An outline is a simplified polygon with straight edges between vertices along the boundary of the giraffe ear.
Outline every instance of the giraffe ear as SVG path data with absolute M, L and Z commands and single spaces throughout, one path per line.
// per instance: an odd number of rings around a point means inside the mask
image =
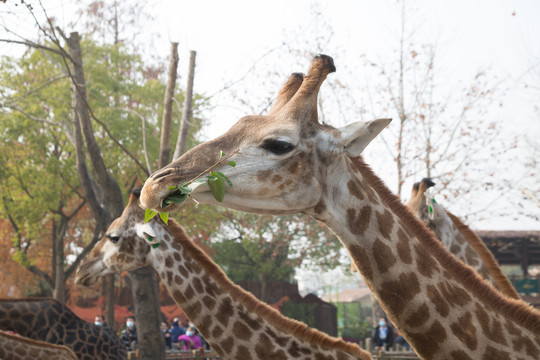
M 390 123 L 392 119 L 379 119 L 367 121 L 358 121 L 341 128 L 342 145 L 347 153 L 352 156 L 358 156 L 373 139 Z
M 146 224 L 137 224 L 136 227 L 137 235 L 142 238 L 146 240 L 148 236 L 150 236 L 155 239 L 156 235 L 156 234 L 154 230 L 149 223 L 144 223 Z

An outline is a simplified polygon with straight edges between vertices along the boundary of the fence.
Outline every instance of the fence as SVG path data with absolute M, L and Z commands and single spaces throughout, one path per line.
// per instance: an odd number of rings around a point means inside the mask
M 168 360 L 222 360 L 217 353 L 213 351 L 198 349 L 200 350 L 185 351 L 181 351 L 167 352 L 165 359 Z M 139 355 L 138 351 L 133 351 L 128 353 L 128 360 L 134 359 L 138 359 Z

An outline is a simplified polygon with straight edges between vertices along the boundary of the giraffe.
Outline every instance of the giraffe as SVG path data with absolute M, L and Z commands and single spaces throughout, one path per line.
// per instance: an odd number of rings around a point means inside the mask
M 345 342 L 309 328 L 303 323 L 286 318 L 276 310 L 258 300 L 252 295 L 230 281 L 218 265 L 188 237 L 183 228 L 171 219 L 166 224 L 157 216 L 145 224 L 144 210 L 139 205 L 140 190 L 132 193 L 123 214 L 112 223 L 105 235 L 78 267 L 75 283 L 87 286 L 96 282 L 99 276 L 120 271 L 130 271 L 148 265 L 153 266 L 171 295 L 215 351 L 224 359 L 329 359 L 371 359 L 370 355 L 355 344 Z M 147 240 L 149 235 L 153 239 L 152 244 L 161 244 L 153 250 Z
M 67 360 L 79 360 L 72 350 L 66 346 L 60 345 L 56 345 L 45 342 L 30 339 L 2 331 L 0 331 L 0 359 L 7 360 L 29 360 L 44 359 Z
M 355 122 L 339 129 L 319 123 L 317 112 L 318 91 L 327 75 L 336 70 L 332 58 L 324 54 L 315 58 L 297 91 L 280 109 L 268 115 L 248 116 L 242 118 L 225 133 L 217 138 L 198 145 L 167 166 L 151 175 L 145 182 L 141 195 L 141 205 L 159 211 L 173 211 L 182 205 L 170 204 L 163 208 L 164 201 L 173 191 L 171 187 L 185 183 L 217 161 L 220 151 L 232 153 L 238 150 L 231 158 L 237 165 L 233 168 L 219 166 L 214 170 L 224 172 L 232 182 L 222 202 L 215 200 L 207 186 L 200 186 L 191 193 L 187 203 L 194 201 L 255 213 L 276 214 L 305 213 L 326 224 L 338 237 L 348 251 L 357 268 L 391 320 L 422 359 L 537 359 L 540 352 L 540 313 L 525 303 L 504 297 L 478 275 L 474 270 L 451 255 L 420 220 L 412 214 L 375 174 L 360 155 L 373 138 L 389 124 L 390 118 Z
M 502 292 L 503 294 L 512 298 L 519 299 L 519 295 L 509 280 L 503 273 L 493 255 L 479 237 L 466 225 L 456 216 L 448 211 L 432 198 L 426 196 L 426 191 L 435 184 L 430 178 L 424 178 L 419 182 L 414 184 L 411 193 L 411 197 L 406 205 L 432 230 L 445 247 L 459 259 L 471 266 L 485 279 Z
M 21 336 L 31 339 L 69 347 L 82 360 L 91 360 L 95 359 L 106 360 L 122 360 L 127 358 L 127 353 L 124 346 L 114 332 L 108 328 L 91 324 L 77 317 L 69 308 L 52 298 L 25 298 L 23 299 L 0 299 L 0 329 L 13 331 Z

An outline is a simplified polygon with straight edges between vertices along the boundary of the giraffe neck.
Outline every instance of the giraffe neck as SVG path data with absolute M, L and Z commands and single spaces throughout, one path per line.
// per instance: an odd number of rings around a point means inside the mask
M 46 359 L 69 360 L 74 360 L 78 359 L 77 357 L 71 349 L 65 346 L 50 344 L 50 343 L 33 340 L 19 335 L 13 335 L 0 330 L 0 359 L 7 359 L 19 360 L 30 359 Z
M 79 359 L 86 360 L 98 358 L 105 360 L 119 360 L 127 357 L 125 348 L 118 337 L 111 330 L 104 327 L 98 327 L 79 318 L 68 308 L 54 299 L 27 298 L 25 299 L 0 299 L 0 329 L 13 331 L 22 336 L 32 339 L 60 345 L 65 345 L 74 351 Z M 107 347 L 107 351 L 102 350 Z
M 365 280 L 387 314 L 420 356 L 425 359 L 461 358 L 466 359 L 511 358 L 515 353 L 527 359 L 534 359 L 540 351 L 540 314 L 523 303 L 504 298 L 470 268 L 453 257 L 421 222 L 389 191 L 360 158 L 347 161 L 348 171 L 334 184 L 330 185 L 326 192 L 333 197 L 321 201 L 319 213 L 314 215 L 325 222 L 343 242 Z
M 464 236 L 467 246 L 472 248 L 475 254 L 478 254 L 479 260 L 483 265 L 485 267 L 490 279 L 496 287 L 498 289 L 505 295 L 515 299 L 520 299 L 520 296 L 510 281 L 502 271 L 495 258 L 491 252 L 477 234 L 466 225 L 456 216 L 448 211 L 446 211 L 447 216 L 450 218 L 454 227 L 459 230 L 461 236 Z
M 481 276 L 492 284 L 496 283 L 488 270 L 479 254 L 460 231 L 442 206 L 437 203 L 431 204 L 433 211 L 433 219 L 429 219 L 427 223 L 428 227 L 435 233 L 437 237 L 448 250 L 465 263 L 474 268 Z
M 195 325 L 214 350 L 225 358 L 248 359 L 277 358 L 282 359 L 311 359 L 316 358 L 327 359 L 370 359 L 369 355 L 357 346 L 325 335 L 299 322 L 285 318 L 272 308 L 257 300 L 250 294 L 231 282 L 217 265 L 199 248 L 189 239 L 181 227 L 170 220 L 168 227 L 162 227 L 156 234 L 161 240 L 161 246 L 151 251 L 154 267 L 173 298 Z

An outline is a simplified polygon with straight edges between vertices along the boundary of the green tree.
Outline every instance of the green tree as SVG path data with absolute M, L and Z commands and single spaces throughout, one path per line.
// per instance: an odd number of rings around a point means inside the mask
M 215 252 L 214 259 L 221 266 L 233 281 L 249 280 L 261 283 L 261 300 L 268 301 L 271 294 L 267 294 L 267 286 L 270 282 L 279 281 L 291 282 L 296 267 L 334 268 L 342 262 L 341 244 L 338 239 L 325 228 L 314 221 L 302 216 L 294 215 L 276 217 L 245 214 L 229 211 L 223 211 L 227 219 L 210 239 L 210 245 Z

